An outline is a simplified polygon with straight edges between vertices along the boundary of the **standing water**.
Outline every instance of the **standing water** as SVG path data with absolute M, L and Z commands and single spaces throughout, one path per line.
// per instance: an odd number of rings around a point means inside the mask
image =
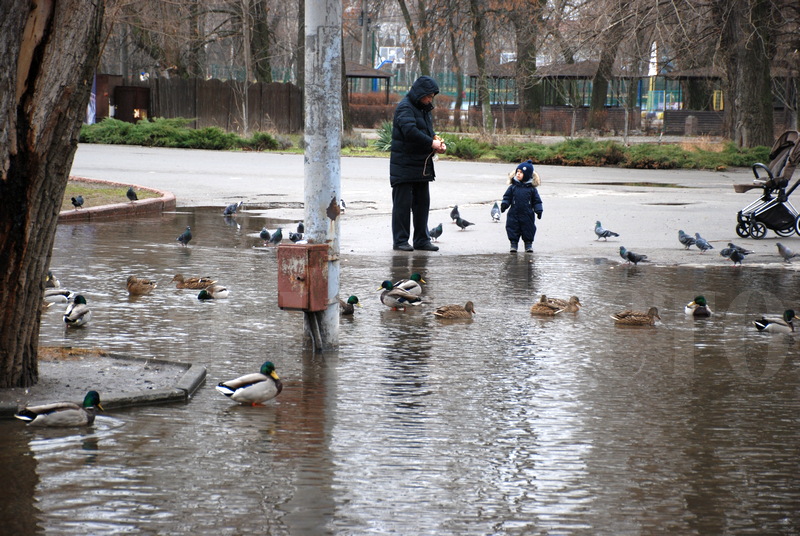
M 51 267 L 66 288 L 84 293 L 95 315 L 86 329 L 64 331 L 59 305 L 42 314 L 41 345 L 72 346 L 200 364 L 208 368 L 208 380 L 188 403 L 121 409 L 101 414 L 92 429 L 32 429 L 18 422 L 0 421 L 0 451 L 5 483 L 0 494 L 5 527 L 20 534 L 454 534 L 795 534 L 800 532 L 800 415 L 797 338 L 756 332 L 751 321 L 762 313 L 778 313 L 798 302 L 796 274 L 779 269 L 630 267 L 605 259 L 567 259 L 524 254 L 453 257 L 398 252 L 375 255 L 341 253 L 341 296 L 357 295 L 363 307 L 341 321 L 339 352 L 312 354 L 303 343 L 302 315 L 277 308 L 275 247 L 263 247 L 257 231 L 279 224 L 246 213 L 225 221 L 216 209 L 197 209 L 153 220 L 58 226 Z M 236 406 L 212 388 L 218 382 L 257 370 L 267 358 L 275 363 L 285 387 L 280 396 L 263 407 Z M 414 271 L 423 275 L 425 304 L 402 313 L 381 305 L 377 289 L 382 280 L 408 277 Z M 200 302 L 195 291 L 176 289 L 170 281 L 175 274 L 213 277 L 230 289 L 229 299 Z M 580 313 L 547 318 L 530 317 L 529 308 L 542 293 L 563 299 L 576 294 L 584 305 Z M 654 328 L 616 328 L 609 314 L 630 307 L 644 310 L 657 305 L 663 321 Z M 429 314 L 436 305 L 474 301 L 477 313 L 472 321 L 440 321 Z M 155 279 L 160 284 L 152 295 L 129 299 L 124 285 L 128 274 Z M 717 314 L 701 321 L 685 317 L 682 307 L 702 293 Z M 174 240 L 190 224 L 195 237 L 186 249 Z

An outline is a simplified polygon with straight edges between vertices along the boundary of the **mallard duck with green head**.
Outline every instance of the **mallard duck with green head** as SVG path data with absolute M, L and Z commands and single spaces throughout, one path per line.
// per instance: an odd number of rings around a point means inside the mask
M 554 316 L 561 312 L 561 307 L 551 302 L 546 295 L 542 294 L 538 302 L 534 303 L 530 309 L 530 314 L 537 316 Z
M 44 294 L 44 300 L 48 306 L 54 303 L 67 303 L 73 300 L 76 295 L 76 292 L 61 288 L 46 288 Z
M 467 301 L 465 305 L 455 304 L 444 305 L 439 307 L 434 311 L 432 313 L 435 317 L 443 319 L 471 319 L 476 312 L 472 301 Z
M 45 288 L 60 288 L 60 282 L 55 276 L 52 271 L 48 271 L 45 278 Z
M 146 295 L 152 292 L 157 286 L 156 282 L 148 279 L 140 278 L 132 275 L 127 278 L 126 287 L 130 296 L 137 296 Z
M 225 299 L 229 296 L 229 291 L 225 286 L 217 284 L 213 284 L 202 290 L 200 292 L 197 297 L 200 300 Z
M 191 289 L 198 290 L 206 288 L 217 281 L 207 277 L 192 277 L 186 278 L 181 274 L 176 274 L 171 281 L 176 282 L 176 288 L 181 289 Z
M 694 317 L 710 317 L 713 313 L 711 309 L 708 305 L 705 297 L 701 295 L 694 298 L 694 300 L 686 305 L 684 311 L 686 315 L 690 315 Z
M 404 309 L 408 306 L 417 306 L 422 302 L 420 297 L 406 290 L 394 287 L 394 284 L 389 280 L 385 280 L 377 290 L 383 290 L 380 297 L 382 303 L 387 306 L 393 309 Z
M 654 326 L 656 319 L 661 320 L 657 307 L 650 307 L 648 311 L 646 312 L 631 310 L 622 311 L 611 315 L 617 325 L 638 326 Z
M 84 296 L 80 294 L 74 296 L 72 303 L 71 301 L 64 312 L 63 318 L 66 326 L 74 328 L 84 326 L 91 320 L 92 312 L 89 308 L 86 300 Z
M 351 294 L 346 301 L 339 299 L 340 309 L 340 314 L 346 316 L 353 315 L 356 307 L 362 307 L 357 297 Z
M 26 407 L 18 411 L 15 417 L 27 422 L 32 426 L 62 427 L 67 426 L 83 426 L 93 424 L 97 409 L 103 410 L 98 392 L 94 390 L 87 392 L 82 405 L 71 402 L 64 402 Z
M 272 362 L 268 360 L 262 364 L 259 373 L 248 374 L 229 381 L 221 382 L 216 386 L 216 390 L 231 399 L 242 404 L 255 406 L 274 398 L 281 393 L 283 386 Z
M 420 283 L 425 283 L 424 279 L 422 278 L 420 274 L 415 272 L 411 274 L 408 279 L 403 279 L 393 283 L 394 288 L 402 289 L 417 296 L 421 295 L 423 290 Z
M 773 333 L 793 333 L 794 329 L 793 320 L 800 318 L 796 315 L 794 310 L 788 308 L 781 317 L 771 316 L 762 316 L 762 318 L 753 322 L 758 331 L 763 331 Z

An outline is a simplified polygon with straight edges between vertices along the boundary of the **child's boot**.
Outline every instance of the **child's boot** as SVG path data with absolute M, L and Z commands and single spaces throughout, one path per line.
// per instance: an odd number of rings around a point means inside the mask
M 518 243 L 516 242 L 511 241 L 510 244 L 510 253 L 514 254 L 517 253 L 518 247 Z
M 525 245 L 525 249 L 526 253 L 533 253 L 533 251 L 532 242 L 526 242 Z

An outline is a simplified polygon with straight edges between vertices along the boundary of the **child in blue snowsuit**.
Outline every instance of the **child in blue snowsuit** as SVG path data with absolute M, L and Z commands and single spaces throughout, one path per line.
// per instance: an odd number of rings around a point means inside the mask
M 541 219 L 543 208 L 542 201 L 537 189 L 534 185 L 534 167 L 532 161 L 529 160 L 518 165 L 516 169 L 516 175 L 510 179 L 510 184 L 503 197 L 501 204 L 501 212 L 508 210 L 506 225 L 507 236 L 510 242 L 510 253 L 516 253 L 520 236 L 524 243 L 526 252 L 531 253 L 536 230 L 535 218 Z

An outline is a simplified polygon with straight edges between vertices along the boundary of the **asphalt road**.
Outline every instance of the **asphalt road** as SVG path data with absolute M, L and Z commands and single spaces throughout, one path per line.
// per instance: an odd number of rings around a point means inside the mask
M 731 264 L 717 253 L 731 240 L 757 252 L 746 259 L 745 264 L 784 264 L 774 243 L 778 241 L 800 251 L 800 239 L 796 236 L 780 239 L 771 230 L 763 240 L 741 239 L 735 233 L 737 211 L 760 197 L 760 189 L 736 194 L 732 185 L 752 182 L 752 171 L 744 167 L 720 172 L 685 170 L 637 170 L 610 168 L 535 166 L 542 179 L 541 194 L 545 208 L 534 246 L 537 255 L 618 259 L 619 245 L 646 255 L 656 264 Z M 263 212 L 271 218 L 302 219 L 304 173 L 303 156 L 291 154 L 189 150 L 81 144 L 76 152 L 72 175 L 134 184 L 170 191 L 176 195 L 178 206 L 223 206 L 242 199 L 254 207 L 269 205 L 277 207 Z M 439 241 L 440 252 L 410 252 L 414 255 L 464 255 L 486 253 L 509 254 L 504 224 L 491 222 L 490 206 L 501 198 L 514 165 L 441 160 L 436 163 L 437 180 L 431 186 L 432 207 L 429 222 L 431 227 L 443 221 L 445 231 Z M 405 254 L 391 251 L 391 190 L 388 179 L 388 158 L 345 158 L 341 159 L 341 196 L 348 205 L 341 224 L 341 252 L 366 255 Z M 696 249 L 684 250 L 676 238 L 679 228 L 691 234 L 698 232 L 717 249 L 702 254 Z M 462 217 L 476 224 L 460 232 L 447 215 L 454 204 L 458 204 Z M 596 219 L 621 236 L 607 241 L 596 240 L 593 230 Z

